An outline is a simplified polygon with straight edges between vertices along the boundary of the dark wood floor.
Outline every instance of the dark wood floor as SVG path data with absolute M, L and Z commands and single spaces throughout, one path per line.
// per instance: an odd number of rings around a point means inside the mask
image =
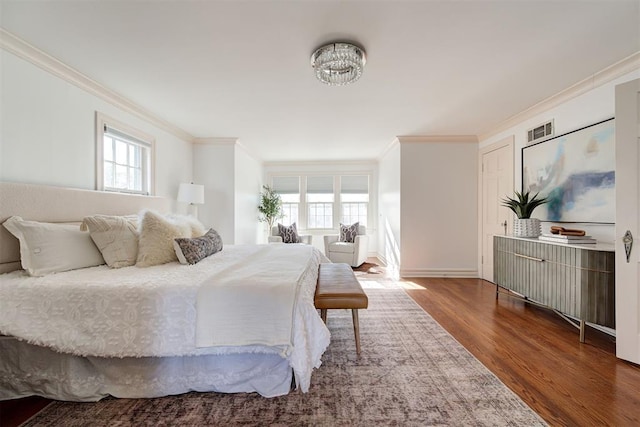
M 586 329 L 586 343 L 579 343 L 578 330 L 549 310 L 539 308 L 503 294 L 495 301 L 495 285 L 479 279 L 429 279 L 411 279 L 415 285 L 406 290 L 410 296 L 477 358 L 551 425 L 566 426 L 640 426 L 640 367 L 615 358 L 615 342 L 610 336 L 590 328 Z
M 435 278 L 405 280 L 408 294 L 476 357 L 550 424 L 556 426 L 640 426 L 640 367 L 615 358 L 615 342 L 607 335 L 588 328 L 585 343 L 580 344 L 577 330 L 549 310 L 542 309 L 503 295 L 496 302 L 494 285 L 478 279 L 444 279 Z M 39 397 L 0 402 L 0 426 L 16 426 L 41 409 L 48 401 Z

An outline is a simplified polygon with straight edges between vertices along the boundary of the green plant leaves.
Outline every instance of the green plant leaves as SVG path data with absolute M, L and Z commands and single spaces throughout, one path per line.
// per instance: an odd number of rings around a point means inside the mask
M 538 198 L 539 193 L 537 193 L 530 198 L 530 193 L 529 191 L 522 193 L 515 191 L 516 198 L 507 197 L 501 200 L 502 201 L 502 205 L 512 210 L 518 218 L 523 219 L 530 218 L 536 207 L 548 202 L 548 198 Z

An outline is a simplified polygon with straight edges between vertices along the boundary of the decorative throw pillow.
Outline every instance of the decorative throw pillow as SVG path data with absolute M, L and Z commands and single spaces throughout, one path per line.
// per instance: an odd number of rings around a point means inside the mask
M 346 225 L 340 224 L 340 229 L 339 242 L 347 242 L 352 243 L 355 241 L 355 237 L 358 235 L 359 221 L 351 225 Z
M 139 227 L 139 233 L 138 250 L 136 266 L 141 267 L 145 267 L 163 264 L 178 260 L 173 245 L 174 238 L 192 238 L 192 227 L 189 222 L 161 215 L 152 211 L 142 211 Z
M 18 216 L 12 216 L 3 223 L 4 227 L 18 239 L 20 244 L 21 263 L 24 270 L 31 276 L 43 276 L 47 274 L 101 265 L 105 262 L 100 252 L 92 240 L 88 232 L 80 230 L 77 223 L 73 224 L 44 223 L 24 220 Z
M 191 237 L 199 237 L 204 235 L 208 231 L 205 227 L 199 220 L 194 217 L 189 215 L 185 215 L 169 213 L 164 217 L 168 218 L 171 222 L 184 224 L 185 223 L 188 224 L 191 229 Z
M 173 245 L 178 259 L 181 264 L 195 264 L 205 258 L 222 250 L 223 246 L 222 240 L 218 233 L 213 229 L 210 229 L 206 234 L 200 237 L 192 238 L 179 238 L 175 239 Z
M 93 241 L 100 251 L 107 265 L 112 268 L 119 268 L 136 264 L 138 251 L 138 234 L 137 227 L 138 219 L 137 215 L 123 216 L 93 215 L 84 218 L 81 226 L 81 230 L 88 230 Z
M 285 226 L 279 223 L 278 224 L 278 234 L 282 237 L 283 243 L 299 243 L 300 241 L 297 231 L 296 223 L 295 222 L 289 226 Z

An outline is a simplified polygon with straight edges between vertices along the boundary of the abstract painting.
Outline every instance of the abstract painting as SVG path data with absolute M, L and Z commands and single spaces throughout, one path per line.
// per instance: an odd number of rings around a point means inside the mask
M 534 216 L 543 221 L 562 222 L 615 223 L 615 156 L 614 119 L 610 119 L 527 147 L 522 148 L 522 189 L 548 198 L 549 202 L 536 209 Z

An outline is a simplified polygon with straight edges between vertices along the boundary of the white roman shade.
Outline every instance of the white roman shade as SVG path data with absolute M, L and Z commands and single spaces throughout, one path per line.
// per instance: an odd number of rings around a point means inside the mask
M 311 176 L 307 178 L 307 194 L 334 194 L 333 176 Z
M 341 194 L 369 194 L 369 177 L 365 175 L 353 176 L 341 176 L 340 183 L 341 190 L 340 191 Z
M 300 194 L 300 180 L 298 176 L 293 176 L 289 177 L 285 176 L 277 176 L 273 178 L 273 189 L 276 193 L 281 194 Z

